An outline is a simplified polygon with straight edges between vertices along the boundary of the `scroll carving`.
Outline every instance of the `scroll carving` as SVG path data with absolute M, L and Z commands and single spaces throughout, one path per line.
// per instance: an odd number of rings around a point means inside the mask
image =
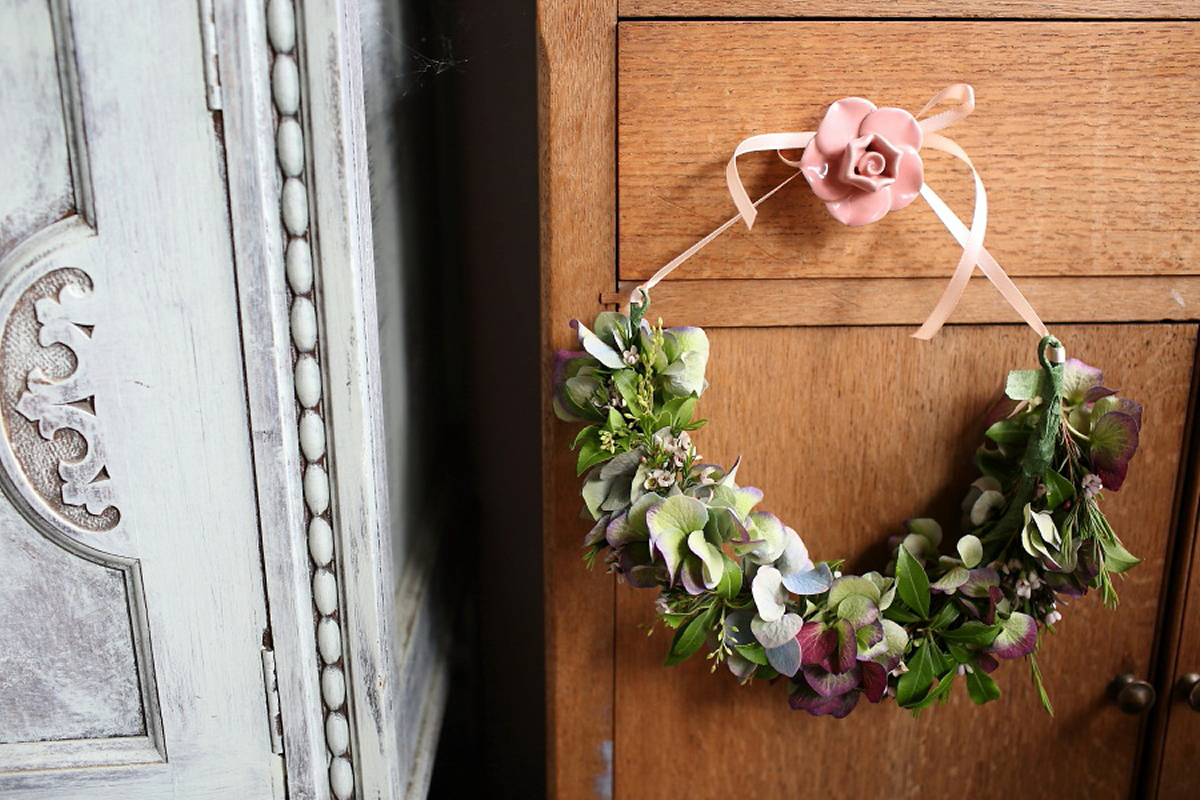
M 35 302 L 36 317 L 42 327 L 38 340 L 43 347 L 59 344 L 65 345 L 76 355 L 76 370 L 63 380 L 52 380 L 37 366 L 28 373 L 26 391 L 17 402 L 17 410 L 31 422 L 37 422 L 40 435 L 51 441 L 61 429 L 76 431 L 84 440 L 85 452 L 81 460 L 61 462 L 57 470 L 64 482 L 61 491 L 62 502 L 74 506 L 85 506 L 89 514 L 98 515 L 115 506 L 111 485 L 105 466 L 104 450 L 93 405 L 89 360 L 91 337 L 88 332 L 94 324 L 89 301 L 91 292 L 78 285 L 68 284 L 61 290 L 57 299 L 43 298 Z
M 14 455 L 27 481 L 50 508 L 76 527 L 92 532 L 116 528 L 119 516 L 111 479 L 107 471 L 105 444 L 96 407 L 96 391 L 92 361 L 95 302 L 90 278 L 79 269 L 55 269 L 33 283 L 17 301 L 0 342 L 0 352 L 6 363 L 3 404 L 6 427 Z

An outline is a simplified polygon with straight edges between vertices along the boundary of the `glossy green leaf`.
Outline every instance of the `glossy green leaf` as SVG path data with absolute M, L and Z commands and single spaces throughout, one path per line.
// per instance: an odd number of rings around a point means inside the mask
M 743 583 L 743 574 L 739 565 L 727 556 L 722 555 L 724 568 L 721 578 L 715 590 L 722 599 L 732 601 L 740 593 Z
M 918 644 L 907 663 L 908 671 L 903 674 L 898 681 L 896 699 L 900 706 L 908 708 L 921 701 L 932 686 L 935 673 L 933 651 L 934 647 L 927 641 Z
M 688 622 L 677 630 L 670 649 L 664 661 L 664 666 L 670 666 L 682 662 L 697 652 L 704 643 L 711 628 L 713 620 L 717 612 L 717 606 L 712 606 L 699 613 Z
M 930 595 L 929 581 L 923 567 L 912 555 L 905 546 L 901 545 L 898 549 L 896 571 L 897 591 L 903 603 L 923 618 L 927 618 L 929 613 Z
M 990 675 L 980 669 L 975 669 L 966 673 L 966 682 L 969 695 L 972 701 L 978 705 L 982 705 L 992 700 L 998 699 L 1001 695 L 1000 689 Z
M 1074 496 L 1075 490 L 1070 481 L 1053 469 L 1048 469 L 1043 477 L 1047 492 L 1045 498 L 1046 508 L 1051 510 L 1059 507 L 1064 502 Z
M 952 602 L 948 602 L 937 612 L 929 626 L 935 630 L 940 630 L 947 627 L 959 617 L 960 612 L 956 605 Z
M 757 644 L 735 646 L 735 650 L 746 659 L 756 664 L 764 666 L 768 664 L 767 658 L 764 650 L 762 646 Z
M 1000 630 L 1000 625 L 986 625 L 973 621 L 968 621 L 958 628 L 950 630 L 943 631 L 941 635 L 947 642 L 951 642 L 982 647 L 990 645 L 994 641 Z

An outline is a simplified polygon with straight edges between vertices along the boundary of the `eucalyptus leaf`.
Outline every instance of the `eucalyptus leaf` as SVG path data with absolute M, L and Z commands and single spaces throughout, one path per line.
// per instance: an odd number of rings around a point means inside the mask
M 770 666 L 782 675 L 792 677 L 799 671 L 801 664 L 801 651 L 798 642 L 793 638 L 776 647 L 764 649 L 764 651 Z
M 782 583 L 792 593 L 803 596 L 817 595 L 830 589 L 833 582 L 832 574 L 827 563 L 820 563 L 807 570 L 782 575 Z
M 959 539 L 956 545 L 957 550 L 964 566 L 968 569 L 976 567 L 982 559 L 983 555 L 983 547 L 980 539 L 972 534 L 966 534 Z

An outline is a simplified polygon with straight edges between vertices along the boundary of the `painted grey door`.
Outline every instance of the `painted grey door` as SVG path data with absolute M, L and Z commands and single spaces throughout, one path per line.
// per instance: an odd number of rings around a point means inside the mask
M 261 663 L 268 626 L 220 124 L 206 102 L 201 16 L 195 0 L 144 3 L 55 0 L 0 0 L 0 484 L 0 795 L 7 797 L 283 797 L 282 759 L 273 753 Z

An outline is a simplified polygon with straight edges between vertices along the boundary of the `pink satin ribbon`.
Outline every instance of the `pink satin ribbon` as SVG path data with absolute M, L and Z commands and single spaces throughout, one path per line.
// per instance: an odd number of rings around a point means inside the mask
M 923 145 L 949 154 L 964 162 L 971 170 L 975 186 L 975 205 L 969 229 L 926 183 L 919 192 L 939 219 L 963 249 L 959 262 L 942 296 L 926 320 L 912 337 L 924 340 L 931 339 L 945 323 L 961 298 L 976 265 L 1029 326 L 1041 336 L 1049 334 L 1046 327 L 1023 295 L 983 245 L 987 219 L 987 198 L 981 179 L 966 152 L 953 141 L 937 133 L 969 115 L 975 108 L 973 88 L 967 84 L 953 84 L 938 92 L 916 116 L 920 117 L 941 103 L 952 102 L 955 106 L 918 122 L 923 134 Z M 740 219 L 745 221 L 748 229 L 752 227 L 757 215 L 756 207 L 801 174 L 797 171 L 756 201 L 751 201 L 737 170 L 737 158 L 748 153 L 774 150 L 785 163 L 799 170 L 800 162 L 787 159 L 780 151 L 807 147 L 815 132 L 773 133 L 751 136 L 738 144 L 726 167 L 727 187 L 738 213 L 704 238 L 657 271 L 651 278 L 634 289 L 629 299 L 635 302 L 676 268 Z

